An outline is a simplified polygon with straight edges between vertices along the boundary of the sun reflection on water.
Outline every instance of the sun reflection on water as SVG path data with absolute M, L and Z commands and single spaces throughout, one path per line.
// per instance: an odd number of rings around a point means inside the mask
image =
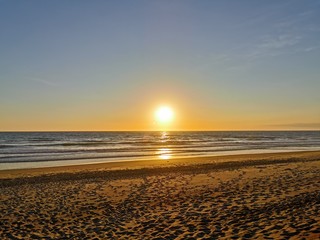
M 169 137 L 167 132 L 161 132 L 160 141 L 163 143 L 165 143 Z
M 171 150 L 168 148 L 160 148 L 157 152 L 158 157 L 161 159 L 166 160 L 171 158 Z
M 164 131 L 160 133 L 160 141 L 163 146 L 157 150 L 156 154 L 160 159 L 165 160 L 170 159 L 171 157 L 172 150 L 164 145 L 169 139 L 169 133 Z

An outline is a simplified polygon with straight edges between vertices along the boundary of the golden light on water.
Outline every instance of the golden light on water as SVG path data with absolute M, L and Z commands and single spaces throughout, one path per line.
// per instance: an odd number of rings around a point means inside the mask
M 168 148 L 160 148 L 158 152 L 156 153 L 158 154 L 160 159 L 166 160 L 171 158 L 171 150 Z
M 161 133 L 160 140 L 163 144 L 164 143 L 167 141 L 168 137 L 168 133 L 164 131 L 164 132 Z
M 166 160 L 171 158 L 172 150 L 169 148 L 164 146 L 160 148 L 159 148 L 157 152 L 155 153 L 159 156 L 157 157 L 163 160 Z M 165 145 L 165 143 L 169 140 L 169 136 L 167 132 L 165 131 L 164 131 L 160 133 L 160 142 Z

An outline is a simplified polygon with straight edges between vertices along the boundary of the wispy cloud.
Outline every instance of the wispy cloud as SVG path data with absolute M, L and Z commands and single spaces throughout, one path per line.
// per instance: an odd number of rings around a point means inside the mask
M 254 49 L 256 57 L 277 56 L 282 54 L 286 54 L 310 51 L 317 49 L 319 45 L 313 41 L 307 41 L 314 37 L 313 34 L 320 31 L 319 24 L 315 23 L 314 16 L 318 15 L 317 10 L 308 8 L 300 11 L 293 14 L 282 17 L 273 23 L 273 30 L 266 35 L 260 38 Z
M 28 77 L 28 81 L 29 80 L 43 84 L 49 86 L 57 86 L 60 84 L 57 84 L 57 83 L 44 78 L 32 77 Z
M 320 48 L 320 45 L 317 46 L 307 47 L 303 49 L 303 51 L 308 52 L 310 52 L 316 50 Z
M 276 57 L 283 55 L 314 51 L 320 48 L 320 41 L 314 41 L 315 35 L 320 31 L 320 27 L 311 20 L 317 13 L 314 9 L 302 11 L 293 15 L 289 15 L 283 18 L 280 18 L 272 24 L 272 28 L 269 32 L 262 36 L 258 36 L 254 43 L 249 46 L 243 46 L 242 54 L 235 55 L 234 59 L 236 59 L 242 65 L 246 65 L 245 69 L 256 61 L 262 59 Z
M 287 34 L 281 34 L 283 35 L 273 36 L 267 36 L 263 41 L 258 47 L 259 48 L 264 49 L 268 49 L 270 50 L 275 49 L 279 49 L 291 46 L 293 46 L 299 43 L 302 37 L 300 36 L 294 36 Z
M 318 129 L 319 131 L 320 127 L 320 123 L 292 123 L 288 124 L 276 124 L 268 125 L 268 127 L 283 128 L 289 129 L 287 128 L 296 129 L 308 129 L 313 130 Z
M 283 1 L 285 2 L 270 5 L 268 9 L 261 14 L 256 13 L 248 18 L 247 20 L 234 25 L 234 29 L 242 32 L 251 31 L 256 31 L 256 35 L 250 39 L 236 43 L 236 47 L 224 50 L 224 52 L 218 52 L 204 57 L 208 63 L 196 66 L 195 71 L 200 71 L 208 69 L 213 66 L 217 66 L 229 71 L 243 72 L 248 70 L 254 66 L 261 60 L 266 60 L 286 55 L 291 55 L 315 51 L 320 49 L 320 42 L 317 37 L 320 31 L 320 27 L 316 20 L 316 16 L 319 14 L 318 5 L 320 6 L 320 2 L 318 4 L 309 4 L 303 9 L 298 8 L 299 1 Z M 292 6 L 296 9 L 290 12 L 286 10 L 289 8 L 293 9 Z M 260 27 L 266 30 L 255 30 Z
M 248 52 L 249 53 L 243 55 L 244 60 L 251 61 L 262 58 L 267 57 L 273 57 L 278 56 L 283 54 L 295 52 L 292 48 L 300 43 L 303 38 L 303 37 L 298 35 L 294 35 L 286 33 L 287 34 L 271 35 L 267 35 L 262 37 L 260 42 L 252 48 L 252 50 Z

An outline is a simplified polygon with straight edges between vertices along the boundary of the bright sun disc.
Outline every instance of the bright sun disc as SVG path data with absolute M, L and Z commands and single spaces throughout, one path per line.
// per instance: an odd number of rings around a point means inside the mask
M 171 121 L 173 117 L 173 112 L 171 108 L 164 106 L 159 108 L 158 108 L 155 113 L 156 120 L 161 123 L 167 123 Z

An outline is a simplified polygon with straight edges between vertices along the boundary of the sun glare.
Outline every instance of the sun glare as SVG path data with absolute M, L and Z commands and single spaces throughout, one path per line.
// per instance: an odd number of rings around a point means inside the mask
M 173 117 L 173 112 L 171 108 L 166 106 L 162 106 L 157 109 L 155 113 L 155 117 L 157 121 L 157 122 L 162 123 L 168 123 L 172 121 Z

